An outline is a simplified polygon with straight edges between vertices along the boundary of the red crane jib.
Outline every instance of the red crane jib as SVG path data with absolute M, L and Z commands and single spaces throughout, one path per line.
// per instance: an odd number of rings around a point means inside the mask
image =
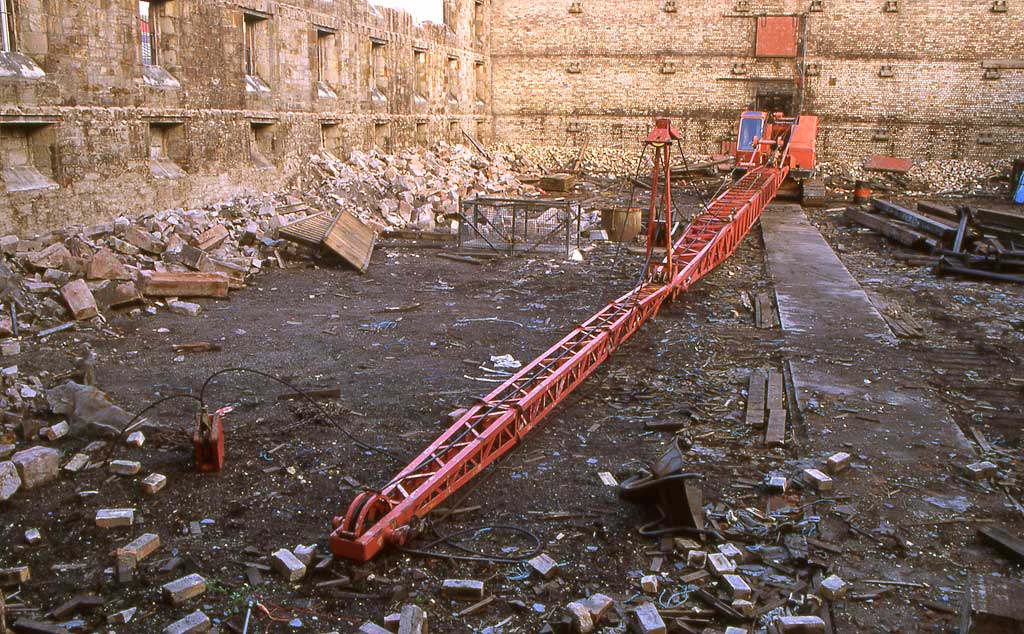
M 336 556 L 361 562 L 369 560 L 386 547 L 404 545 L 412 535 L 412 523 L 423 517 L 514 446 L 650 318 L 657 314 L 663 303 L 680 294 L 730 256 L 777 193 L 789 170 L 785 162 L 781 167 L 762 166 L 751 169 L 738 182 L 715 199 L 691 222 L 673 248 L 671 264 L 665 259 L 653 265 L 647 280 L 626 294 L 613 301 L 473 406 L 380 491 L 363 491 L 352 502 L 344 518 L 334 517 L 329 546 Z M 675 130 L 659 128 L 669 144 Z

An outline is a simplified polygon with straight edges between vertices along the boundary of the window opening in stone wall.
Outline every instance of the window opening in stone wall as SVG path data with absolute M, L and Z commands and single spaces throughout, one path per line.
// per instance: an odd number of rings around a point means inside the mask
M 336 98 L 335 88 L 338 83 L 339 76 L 338 67 L 338 58 L 335 45 L 336 36 L 334 31 L 320 28 L 316 28 L 316 53 L 317 93 L 319 97 L 331 99 Z
M 321 122 L 320 130 L 321 134 L 321 150 L 333 156 L 337 156 L 339 149 L 340 151 L 342 141 L 341 126 L 338 122 L 334 121 Z
M 459 101 L 458 91 L 459 92 L 458 80 L 459 70 L 459 61 L 457 57 L 449 57 L 445 76 L 446 82 L 446 91 L 449 102 L 456 103 Z
M 269 122 L 263 122 L 251 121 L 249 127 L 249 152 L 252 163 L 260 169 L 276 169 L 273 160 L 274 154 L 274 124 Z
M 9 123 L 0 125 L 0 174 L 7 192 L 58 188 L 57 184 L 53 179 L 53 172 L 51 154 L 55 141 L 55 126 L 48 124 Z
M 475 0 L 473 3 L 473 18 L 472 25 L 474 42 L 479 46 L 484 45 L 484 37 L 486 25 L 485 6 L 483 0 Z
M 487 79 L 485 63 L 480 61 L 475 62 L 475 81 L 476 99 L 477 105 L 481 105 L 486 102 L 487 84 Z
M 448 138 L 449 143 L 456 144 L 461 143 L 461 127 L 459 121 L 453 121 L 449 123 Z
M 414 92 L 413 96 L 414 102 L 421 103 L 426 103 L 429 99 L 429 89 L 428 68 L 427 51 L 419 49 L 414 49 Z
M 374 135 L 373 142 L 375 148 L 386 153 L 391 152 L 390 126 L 388 122 L 378 122 L 374 124 Z
M 371 98 L 374 102 L 386 103 L 387 100 L 386 96 L 389 86 L 389 82 L 386 53 L 386 41 L 377 39 L 371 39 L 370 45 L 369 72 L 369 87 Z
M 141 56 L 143 67 L 143 76 L 147 85 L 162 88 L 178 88 L 180 84 L 164 67 L 168 62 L 177 61 L 173 51 L 167 50 L 164 34 L 164 22 L 169 19 L 169 6 L 172 0 L 164 1 L 151 1 L 139 0 L 139 25 Z
M 427 147 L 429 143 L 429 126 L 427 121 L 419 121 L 416 123 L 415 134 L 415 142 L 418 147 Z
M 139 5 L 139 22 L 141 41 L 142 63 L 147 66 L 159 64 L 159 48 L 157 44 L 159 21 L 155 15 L 156 3 L 140 0 Z
M 188 175 L 178 163 L 184 161 L 187 152 L 184 139 L 184 125 L 180 123 L 150 122 L 148 131 L 149 135 L 148 162 L 152 174 L 158 178 L 179 179 Z
M 270 75 L 271 58 L 270 19 L 266 16 L 245 12 L 243 22 L 243 51 L 246 79 L 246 89 L 250 92 L 270 92 L 268 82 Z
M 4 52 L 14 52 L 17 44 L 13 0 L 0 0 L 0 34 L 0 49 Z

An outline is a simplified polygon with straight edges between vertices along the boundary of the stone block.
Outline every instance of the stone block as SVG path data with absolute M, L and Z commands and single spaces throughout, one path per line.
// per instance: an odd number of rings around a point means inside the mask
M 282 548 L 272 554 L 271 559 L 272 567 L 288 581 L 293 582 L 300 580 L 305 576 L 307 569 L 305 565 L 289 550 Z
M 713 553 L 708 555 L 707 559 L 709 571 L 718 576 L 735 573 L 736 569 L 736 564 L 729 558 L 719 553 Z
M 41 532 L 37 529 L 33 528 L 25 531 L 24 537 L 26 544 L 33 546 L 37 545 L 42 542 L 42 537 Z
M 47 483 L 57 478 L 59 474 L 59 453 L 50 447 L 36 446 L 14 454 L 11 460 L 17 468 L 23 488 L 29 490 Z
M 198 574 L 194 573 L 168 583 L 162 586 L 162 594 L 165 601 L 173 606 L 177 606 L 193 598 L 201 595 L 207 591 L 207 584 L 204 578 Z
M 76 453 L 66 462 L 63 468 L 66 471 L 70 473 L 78 473 L 88 465 L 89 461 L 89 455 L 82 453 Z
M 311 564 L 317 548 L 316 545 L 298 545 L 292 551 L 296 558 L 309 568 Z
M 202 307 L 198 304 L 190 302 L 180 301 L 172 301 L 167 303 L 168 309 L 173 313 L 186 316 L 195 317 L 202 311 Z
M 821 581 L 819 591 L 822 597 L 831 601 L 835 601 L 840 600 L 845 597 L 847 591 L 849 586 L 843 579 L 836 575 L 831 575 Z
M 833 491 L 834 482 L 832 478 L 818 469 L 805 469 L 803 473 L 805 481 L 810 485 L 819 493 L 826 493 Z
M 403 606 L 398 630 L 398 634 L 428 634 L 428 629 L 427 616 L 424 610 L 417 606 L 412 604 Z
M 699 550 L 692 550 L 687 553 L 687 565 L 692 568 L 699 569 L 703 568 L 707 563 L 707 553 Z
M 565 607 L 565 611 L 568 615 L 572 624 L 572 631 L 576 634 L 591 634 L 595 628 L 594 620 L 588 608 L 582 602 L 571 602 Z
M 137 475 L 141 470 L 141 464 L 135 461 L 121 460 L 114 460 L 109 463 L 109 472 L 116 475 L 127 476 Z
M 825 622 L 819 617 L 815 616 L 782 616 L 776 618 L 775 623 L 776 628 L 780 634 L 825 634 Z
M 69 424 L 65 421 L 60 422 L 44 429 L 40 431 L 48 441 L 53 442 L 63 438 L 67 436 L 70 430 Z
M 140 448 L 144 445 L 145 441 L 145 435 L 140 431 L 136 431 L 129 434 L 126 439 L 126 444 L 132 446 Z
M 737 575 L 729 574 L 724 574 L 722 578 L 732 599 L 737 600 L 748 600 L 752 598 L 752 589 L 743 578 Z
M 541 553 L 528 561 L 529 566 L 544 579 L 549 579 L 556 575 L 558 571 L 558 564 L 555 560 L 545 553 Z
M 641 588 L 644 593 L 654 595 L 658 593 L 659 583 L 659 577 L 656 575 L 646 575 L 641 578 L 640 582 Z
M 826 469 L 830 475 L 836 475 L 844 471 L 849 467 L 851 459 L 851 454 L 844 452 L 840 452 L 828 457 L 826 464 Z
M 16 466 L 12 461 L 4 461 L 0 463 L 0 502 L 4 502 L 10 499 L 22 487 L 22 482 Z
M 989 461 L 982 461 L 967 465 L 965 469 L 968 476 L 972 479 L 978 481 L 987 479 L 995 476 L 998 472 L 998 466 Z
M 606 595 L 598 593 L 591 596 L 583 602 L 590 612 L 593 621 L 595 625 L 600 624 L 614 605 L 614 600 Z
M 643 603 L 634 610 L 632 617 L 633 630 L 639 634 L 667 634 L 667 629 L 663 620 L 656 607 L 650 603 Z
M 392 630 L 387 629 L 371 622 L 366 622 L 361 625 L 357 631 L 357 634 L 395 634 Z
M 104 247 L 90 258 L 87 267 L 86 277 L 91 280 L 129 280 L 131 277 L 124 263 L 109 249 Z
M 0 585 L 6 586 L 23 584 L 31 579 L 31 574 L 28 566 L 19 566 L 0 569 Z

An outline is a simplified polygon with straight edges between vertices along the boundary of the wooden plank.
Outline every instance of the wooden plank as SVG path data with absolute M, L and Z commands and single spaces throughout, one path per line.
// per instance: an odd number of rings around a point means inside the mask
M 978 533 L 982 540 L 996 547 L 1019 561 L 1024 561 L 1024 540 L 1014 536 L 999 528 L 993 527 L 979 528 Z
M 305 218 L 281 227 L 278 231 L 278 237 L 299 244 L 315 248 L 320 247 L 332 225 L 334 221 L 330 215 L 325 212 L 321 212 L 312 216 Z
M 372 228 L 366 225 L 355 216 L 347 212 L 342 212 L 324 238 L 323 243 L 326 247 L 357 269 L 360 273 L 364 273 L 368 268 L 377 239 L 377 232 Z
M 768 422 L 765 435 L 765 445 L 769 447 L 785 446 L 786 419 L 787 413 L 785 409 L 776 409 L 769 412 Z
M 964 634 L 999 634 L 1024 631 L 1024 585 L 1018 581 L 984 576 L 976 576 L 971 579 L 969 587 L 962 601 L 960 632 Z
M 229 289 L 229 279 L 225 273 L 193 272 L 180 273 L 174 272 L 156 272 L 144 271 L 139 274 L 136 284 L 144 296 L 157 297 L 227 297 Z
M 885 200 L 877 199 L 872 199 L 872 205 L 874 209 L 908 224 L 926 233 L 937 237 L 943 240 L 952 240 L 956 234 L 957 228 L 945 221 L 925 216 Z
M 754 370 L 751 374 L 749 380 L 746 419 L 747 424 L 757 428 L 763 427 L 765 423 L 765 413 L 766 391 L 767 378 L 763 372 L 759 370 Z
M 779 371 L 773 369 L 769 371 L 767 392 L 766 407 L 769 411 L 776 410 L 785 410 L 784 397 L 783 374 Z
M 856 223 L 871 229 L 886 237 L 906 246 L 913 247 L 923 246 L 932 247 L 938 246 L 938 241 L 934 238 L 912 228 L 906 224 L 884 218 L 875 214 L 868 213 L 848 206 L 843 213 L 846 217 Z
M 959 218 L 958 212 L 953 206 L 943 203 L 928 201 L 922 201 L 917 203 L 917 210 L 922 213 L 941 218 L 950 221 L 957 222 Z
M 974 209 L 975 218 L 982 224 L 992 224 L 1001 226 L 1019 231 L 1024 231 L 1024 215 L 1018 213 L 980 208 Z

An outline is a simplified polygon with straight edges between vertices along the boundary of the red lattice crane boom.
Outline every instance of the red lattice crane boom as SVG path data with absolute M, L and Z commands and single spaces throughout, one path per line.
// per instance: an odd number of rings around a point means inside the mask
M 743 113 L 737 163 L 749 170 L 732 186 L 714 199 L 692 220 L 676 243 L 671 243 L 672 223 L 670 148 L 680 137 L 667 119 L 659 120 L 644 145 L 654 150 L 647 267 L 643 280 L 636 288 L 614 300 L 474 405 L 380 491 L 363 491 L 351 503 L 344 517 L 334 517 L 330 545 L 334 555 L 357 561 L 368 561 L 387 546 L 402 546 L 412 537 L 414 524 L 514 446 L 650 318 L 657 314 L 662 305 L 687 289 L 731 255 L 779 189 L 794 163 L 789 151 L 789 139 L 810 139 L 813 163 L 813 141 L 817 123 L 815 116 L 786 119 L 777 114 L 770 124 L 765 113 Z M 654 225 L 662 226 L 660 235 L 672 257 L 651 258 L 659 235 Z M 751 136 L 752 125 L 745 122 L 755 114 L 760 125 Z

